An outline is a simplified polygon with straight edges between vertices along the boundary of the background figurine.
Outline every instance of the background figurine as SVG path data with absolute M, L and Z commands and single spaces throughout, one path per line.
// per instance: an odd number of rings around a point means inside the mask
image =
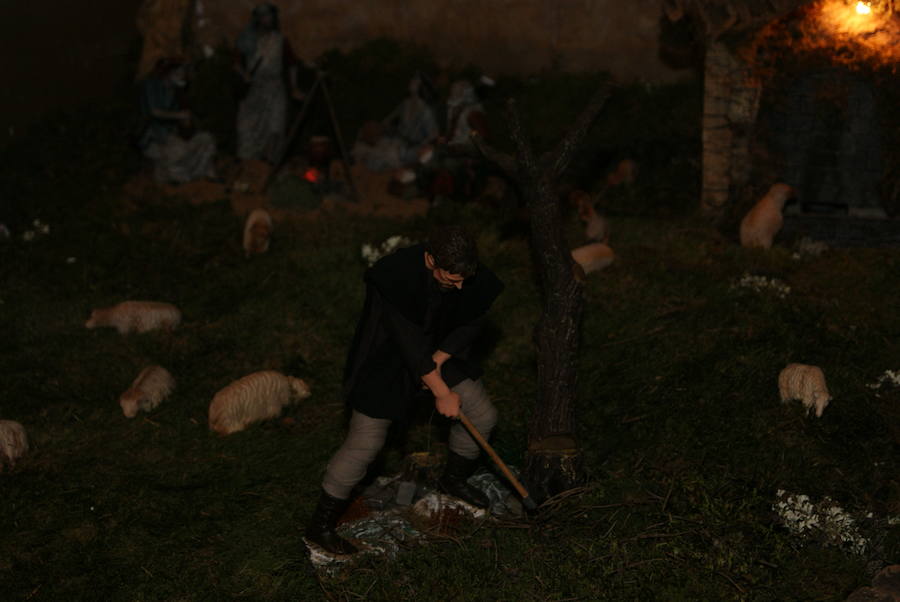
M 141 109 L 145 125 L 138 143 L 143 155 L 153 163 L 154 179 L 161 184 L 182 184 L 204 178 L 217 179 L 214 162 L 216 151 L 216 141 L 209 132 L 196 132 L 194 125 L 194 117 L 187 106 L 184 90 L 187 84 L 187 65 L 176 59 L 166 58 L 160 60 L 150 75 L 143 80 L 140 87 Z
M 273 163 L 285 139 L 286 131 L 289 88 L 291 97 L 300 100 L 304 97 L 297 84 L 298 61 L 286 37 L 280 32 L 278 10 L 273 4 L 264 3 L 254 7 L 250 23 L 237 38 L 235 68 L 241 79 L 240 100 L 237 116 L 237 156 L 241 159 L 259 159 Z

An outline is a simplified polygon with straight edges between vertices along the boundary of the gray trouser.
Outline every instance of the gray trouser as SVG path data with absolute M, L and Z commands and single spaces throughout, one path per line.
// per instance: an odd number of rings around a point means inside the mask
M 363 479 L 369 466 L 384 445 L 391 420 L 372 418 L 354 410 L 351 417 L 348 434 L 343 444 L 333 456 L 327 466 L 322 486 L 330 496 L 340 499 L 347 499 L 355 485 Z M 487 438 L 497 422 L 497 413 L 481 382 L 466 379 L 451 389 L 461 397 L 461 409 L 482 435 Z M 450 450 L 466 458 L 473 459 L 478 457 L 480 450 L 478 445 L 458 420 L 450 429 L 449 443 Z

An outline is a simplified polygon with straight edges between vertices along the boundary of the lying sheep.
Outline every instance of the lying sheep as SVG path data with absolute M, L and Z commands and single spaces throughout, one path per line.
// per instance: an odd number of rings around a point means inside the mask
M 133 332 L 142 333 L 158 329 L 172 330 L 180 324 L 182 316 L 177 307 L 168 303 L 145 301 L 126 301 L 108 308 L 93 309 L 90 317 L 85 324 L 86 328 L 91 329 L 99 327 L 114 327 L 122 335 Z
M 24 427 L 18 422 L 6 420 L 0 420 L 0 471 L 7 464 L 11 468 L 15 466 L 17 460 L 26 454 L 29 448 L 27 437 Z
M 815 406 L 817 417 L 821 417 L 824 410 L 832 399 L 827 388 L 823 371 L 817 366 L 793 363 L 787 365 L 781 372 L 778 379 L 779 390 L 782 403 L 792 399 L 799 399 L 807 409 L 807 414 Z
M 740 229 L 740 237 L 741 245 L 745 247 L 771 248 L 775 236 L 781 229 L 783 225 L 782 211 L 786 202 L 794 194 L 794 189 L 785 183 L 776 183 L 769 190 L 745 216 L 741 222 Z
M 591 243 L 572 250 L 572 257 L 581 267 L 586 274 L 603 269 L 612 263 L 615 257 L 613 250 L 607 245 L 603 243 Z
M 272 418 L 280 414 L 283 408 L 292 401 L 309 397 L 310 389 L 302 379 L 284 375 L 276 371 L 261 371 L 243 377 L 229 384 L 215 395 L 209 407 L 209 428 L 219 434 L 226 435 L 243 430 L 251 423 Z
M 134 418 L 139 411 L 149 412 L 156 408 L 161 402 L 167 398 L 175 387 L 175 381 L 171 374 L 164 368 L 160 366 L 150 366 L 142 370 L 129 388 L 120 396 L 119 403 L 126 418 Z

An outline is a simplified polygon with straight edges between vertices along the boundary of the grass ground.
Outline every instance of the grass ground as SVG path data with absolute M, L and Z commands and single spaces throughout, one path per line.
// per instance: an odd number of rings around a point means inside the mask
M 52 227 L 47 236 L 0 243 L 0 413 L 27 427 L 33 451 L 13 472 L 0 475 L 0 592 L 10 599 L 60 600 L 379 599 L 623 600 L 640 599 L 840 599 L 869 580 L 874 569 L 900 560 L 900 528 L 886 523 L 900 513 L 895 390 L 878 397 L 867 386 L 886 370 L 900 369 L 900 318 L 896 311 L 900 254 L 895 250 L 830 250 L 818 258 L 793 259 L 788 249 L 748 252 L 685 214 L 695 190 L 697 135 L 682 118 L 696 106 L 696 89 L 680 88 L 621 90 L 588 142 L 585 157 L 611 157 L 625 148 L 646 166 L 636 189 L 608 196 L 617 263 L 589 280 L 580 364 L 579 437 L 592 478 L 587 488 L 524 521 L 469 524 L 425 547 L 404 551 L 395 561 L 367 560 L 336 578 L 317 578 L 306 561 L 300 532 L 313 507 L 323 466 L 341 439 L 344 416 L 338 392 L 343 360 L 362 299 L 360 245 L 400 233 L 419 239 L 433 219 L 462 220 L 477 228 L 484 258 L 508 285 L 493 311 L 486 381 L 503 418 L 494 440 L 501 456 L 519 465 L 536 384 L 531 330 L 539 311 L 526 240 L 495 210 L 470 206 L 409 223 L 333 218 L 278 229 L 270 253 L 247 262 L 241 255 L 239 220 L 224 202 L 195 208 L 176 198 L 148 198 L 135 210 L 122 201 L 121 180 L 138 167 L 123 143 L 103 125 L 128 121 L 122 108 L 64 116 L 34 131 L 29 144 L 5 151 L 0 181 L 11 194 L 7 220 L 22 225 L 37 217 Z M 295 422 L 272 421 L 223 439 L 206 429 L 206 409 L 215 391 L 241 375 L 268 367 L 307 378 L 314 395 L 286 412 Z M 863 555 L 788 533 L 772 510 L 777 489 L 833 499 L 854 516 L 871 544 Z M 182 308 L 185 324 L 173 333 L 121 337 L 111 330 L 84 330 L 89 309 L 129 298 L 160 299 Z M 551 141 L 589 92 L 589 83 L 561 86 L 549 76 L 529 84 L 511 82 L 539 141 Z M 821 419 L 805 417 L 799 404 L 781 405 L 777 399 L 776 374 L 791 360 L 823 366 L 834 400 Z M 180 383 L 173 397 L 153 413 L 126 420 L 115 401 L 142 367 L 151 362 L 166 365 Z M 393 438 L 379 469 L 396 470 L 404 454 L 438 445 L 441 425 L 425 412 L 405 436 Z M 785 298 L 730 287 L 745 272 L 779 278 L 792 288 Z M 555 100 L 564 110 L 542 113 L 540 98 Z M 574 177 L 590 185 L 590 165 L 582 165 Z M 630 131 L 621 125 L 629 118 L 641 123 Z M 568 234 L 578 243 L 574 217 Z

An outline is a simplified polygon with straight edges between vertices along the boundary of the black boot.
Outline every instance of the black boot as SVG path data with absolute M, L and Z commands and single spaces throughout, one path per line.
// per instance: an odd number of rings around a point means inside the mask
M 490 502 L 485 494 L 468 484 L 467 480 L 477 468 L 478 458 L 470 460 L 450 451 L 448 455 L 444 471 L 437 483 L 440 490 L 479 508 L 489 508 Z
M 348 555 L 358 552 L 357 548 L 335 532 L 337 521 L 346 509 L 350 500 L 342 500 L 331 496 L 323 490 L 315 510 L 309 522 L 305 532 L 305 538 L 333 555 Z

